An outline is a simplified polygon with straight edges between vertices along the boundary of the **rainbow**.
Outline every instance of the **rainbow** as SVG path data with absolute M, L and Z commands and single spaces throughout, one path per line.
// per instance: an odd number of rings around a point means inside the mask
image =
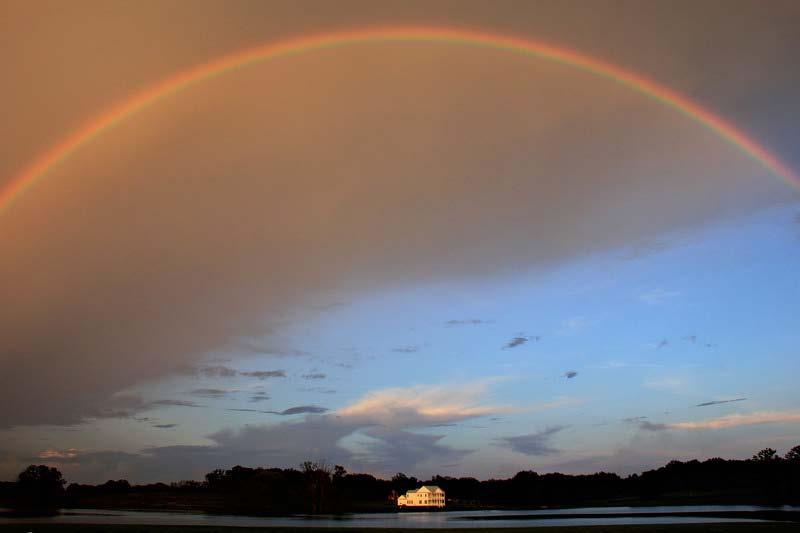
M 567 65 L 618 83 L 663 104 L 712 131 L 762 166 L 791 185 L 800 188 L 800 177 L 766 149 L 732 124 L 684 96 L 654 81 L 612 64 L 567 48 L 542 42 L 471 30 L 415 26 L 411 27 L 387 27 L 327 33 L 270 43 L 230 54 L 171 76 L 123 101 L 90 120 L 67 137 L 51 147 L 11 180 L 0 192 L 0 215 L 4 214 L 12 204 L 56 166 L 76 151 L 123 121 L 159 101 L 209 79 L 268 60 L 318 50 L 358 44 L 397 42 L 416 42 L 474 46 L 504 51 Z

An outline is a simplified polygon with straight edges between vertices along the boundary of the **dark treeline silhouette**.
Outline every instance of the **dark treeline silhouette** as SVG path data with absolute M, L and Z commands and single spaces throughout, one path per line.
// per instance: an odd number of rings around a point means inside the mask
M 782 504 L 800 504 L 800 446 L 796 446 L 782 458 L 772 449 L 762 450 L 748 460 L 709 459 L 704 461 L 672 461 L 660 468 L 625 477 L 603 472 L 588 475 L 540 474 L 533 471 L 522 471 L 508 479 L 479 480 L 469 477 L 435 476 L 424 481 L 399 473 L 388 480 L 365 474 L 354 474 L 337 465 L 332 467 L 323 462 L 305 462 L 297 469 L 233 467 L 227 470 L 218 469 L 208 473 L 204 480 L 134 485 L 125 480 L 110 481 L 97 485 L 71 484 L 67 488 L 60 472 L 54 468 L 32 465 L 20 474 L 16 482 L 0 483 L 0 505 L 22 510 L 50 510 L 61 507 L 131 508 L 173 510 L 204 510 L 210 512 L 271 514 L 393 510 L 395 496 L 424 484 L 438 485 L 446 492 L 448 508 L 532 508 L 545 506 L 719 503 Z

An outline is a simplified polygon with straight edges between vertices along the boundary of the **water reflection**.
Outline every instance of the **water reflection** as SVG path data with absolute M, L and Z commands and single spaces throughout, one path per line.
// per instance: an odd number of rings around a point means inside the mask
M 769 511 L 800 512 L 800 507 L 787 506 L 771 507 L 738 505 L 734 506 L 664 506 L 642 507 L 596 507 L 561 509 L 497 511 L 450 511 L 428 512 L 366 513 L 338 515 L 263 517 L 206 514 L 202 513 L 127 511 L 88 509 L 71 509 L 54 516 L 18 519 L 0 517 L 0 524 L 24 523 L 170 525 L 322 527 L 419 528 L 495 528 L 576 525 L 669 524 L 739 522 L 762 521 L 744 515 L 740 517 L 686 516 L 678 513 L 758 513 Z

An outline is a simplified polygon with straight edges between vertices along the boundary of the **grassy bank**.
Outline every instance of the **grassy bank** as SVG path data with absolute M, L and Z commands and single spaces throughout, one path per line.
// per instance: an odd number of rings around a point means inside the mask
M 774 523 L 731 523 L 726 524 L 635 525 L 538 527 L 518 528 L 425 529 L 351 528 L 337 529 L 352 533 L 553 533 L 743 533 L 797 533 L 798 524 Z M 67 525 L 45 524 L 16 524 L 12 525 L 0 525 L 0 531 L 11 533 L 139 533 L 295 533 L 303 532 L 320 533 L 330 533 L 337 528 L 291 528 L 283 527 L 267 528 L 199 526 L 108 525 L 85 525 L 75 524 Z

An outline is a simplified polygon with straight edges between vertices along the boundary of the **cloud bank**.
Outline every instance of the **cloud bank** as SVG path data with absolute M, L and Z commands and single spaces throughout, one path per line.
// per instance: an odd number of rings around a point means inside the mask
M 277 332 L 287 311 L 313 307 L 324 291 L 337 288 L 354 294 L 439 280 L 478 279 L 526 270 L 545 271 L 592 254 L 620 250 L 771 203 L 785 194 L 784 186 L 717 137 L 678 114 L 623 87 L 563 66 L 492 51 L 440 46 L 383 44 L 307 54 L 238 71 L 218 83 L 202 84 L 148 110 L 93 141 L 53 171 L 0 222 L 0 301 L 15 304 L 0 306 L 0 426 L 75 423 L 92 416 L 119 391 L 181 371 L 222 350 L 236 355 L 237 340 Z M 219 367 L 206 375 L 228 376 Z M 478 324 L 477 318 L 451 324 Z

